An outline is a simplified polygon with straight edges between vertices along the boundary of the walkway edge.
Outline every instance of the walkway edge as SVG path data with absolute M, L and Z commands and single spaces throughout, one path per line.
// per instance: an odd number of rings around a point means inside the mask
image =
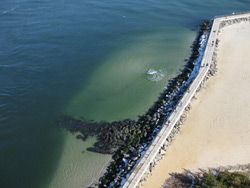
M 215 49 L 218 42 L 218 35 L 221 28 L 233 23 L 237 23 L 242 21 L 250 21 L 250 13 L 240 13 L 242 14 L 237 14 L 220 17 L 215 17 L 213 23 L 204 54 L 202 58 L 201 65 L 200 69 L 196 77 L 190 86 L 188 90 L 183 96 L 176 108 L 172 113 L 169 118 L 165 121 L 162 128 L 157 135 L 147 150 L 144 156 L 142 157 L 137 165 L 132 172 L 123 186 L 123 188 L 132 188 L 139 187 L 141 182 L 145 175 L 150 171 L 151 167 L 155 164 L 155 160 L 157 156 L 162 150 L 167 139 L 170 137 L 173 130 L 179 120 L 180 120 L 183 113 L 190 103 L 192 98 L 195 97 L 196 92 L 198 91 L 208 73 L 211 66 L 214 63 Z

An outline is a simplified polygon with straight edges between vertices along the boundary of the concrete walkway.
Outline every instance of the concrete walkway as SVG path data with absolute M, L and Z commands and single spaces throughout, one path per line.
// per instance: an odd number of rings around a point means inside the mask
M 191 100 L 194 96 L 198 88 L 204 79 L 208 72 L 211 64 L 214 51 L 216 45 L 216 41 L 217 37 L 220 27 L 220 22 L 238 18 L 243 18 L 249 16 L 250 18 L 250 13 L 243 13 L 245 14 L 233 15 L 229 15 L 215 18 L 212 26 L 210 34 L 204 54 L 202 59 L 201 66 L 199 72 L 194 80 L 190 86 L 188 92 L 185 93 L 176 108 L 171 115 L 164 124 L 162 128 L 144 155 L 127 180 L 123 187 L 126 188 L 133 188 L 139 185 L 140 181 L 145 173 L 147 172 L 151 164 L 154 160 L 156 156 L 159 152 L 164 143 L 171 133 L 175 125 L 180 118 L 183 113 L 185 109 L 189 104 Z

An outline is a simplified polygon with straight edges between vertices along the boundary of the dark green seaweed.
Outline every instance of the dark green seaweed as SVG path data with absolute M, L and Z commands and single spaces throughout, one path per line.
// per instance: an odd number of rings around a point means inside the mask
M 160 95 L 158 99 L 151 108 L 147 111 L 145 115 L 139 117 L 137 121 L 127 119 L 122 121 L 108 122 L 95 122 L 82 119 L 77 119 L 69 115 L 64 115 L 58 118 L 57 125 L 69 131 L 73 134 L 77 134 L 76 137 L 85 141 L 90 136 L 97 136 L 97 141 L 93 147 L 87 149 L 87 150 L 105 154 L 112 154 L 112 161 L 108 167 L 103 177 L 101 177 L 98 187 L 120 187 L 122 178 L 125 178 L 127 174 L 131 172 L 136 162 L 140 157 L 142 151 L 145 151 L 164 123 L 178 103 L 182 96 L 187 90 L 191 82 L 187 84 L 188 79 L 194 68 L 194 63 L 199 56 L 200 40 L 203 34 L 209 31 L 211 25 L 210 21 L 205 21 L 200 25 L 200 29 L 197 37 L 192 46 L 192 53 L 185 66 L 181 72 L 174 78 L 169 81 L 167 87 Z

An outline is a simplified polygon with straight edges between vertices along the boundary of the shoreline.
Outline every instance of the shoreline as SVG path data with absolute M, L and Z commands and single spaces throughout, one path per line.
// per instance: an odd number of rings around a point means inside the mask
M 193 108 L 189 113 L 185 125 L 182 129 L 180 135 L 170 147 L 163 158 L 155 168 L 142 187 L 161 187 L 169 176 L 169 173 L 182 172 L 184 168 L 186 170 L 196 171 L 200 168 L 217 167 L 221 165 L 232 165 L 249 163 L 248 159 L 250 155 L 250 148 L 242 141 L 248 142 L 248 126 L 244 125 L 247 121 L 241 121 L 241 115 L 244 120 L 249 119 L 242 114 L 248 113 L 239 113 L 242 108 L 246 110 L 249 105 L 247 95 L 248 87 L 245 89 L 246 82 L 244 87 L 239 88 L 238 85 L 242 86 L 241 82 L 245 79 L 250 79 L 246 71 L 250 69 L 246 62 L 247 50 L 241 47 L 249 44 L 249 40 L 244 40 L 248 35 L 242 31 L 247 28 L 250 29 L 250 16 L 247 12 L 246 14 L 234 15 L 223 17 L 216 17 L 220 22 L 219 40 L 223 42 L 219 44 L 218 75 L 207 82 L 205 88 L 198 95 L 198 99 L 192 103 Z M 242 32 L 245 38 L 241 37 L 236 38 L 241 42 L 234 39 L 238 32 Z M 238 66 L 229 61 L 240 62 L 243 70 Z M 238 106 L 237 101 L 241 105 L 236 111 L 232 111 Z M 244 79 L 237 79 L 241 77 L 241 73 L 244 72 Z M 217 93 L 212 98 L 211 92 Z M 237 128 L 244 129 L 240 133 Z M 230 33 L 227 27 L 234 31 Z M 240 52 L 236 49 L 240 49 L 246 53 Z M 230 107 L 225 105 L 233 103 Z M 223 95 L 226 90 L 228 95 Z M 232 88 L 232 85 L 238 89 L 238 90 Z M 217 99 L 221 96 L 221 102 Z M 214 112 L 213 116 L 208 116 Z M 243 25 L 242 21 L 246 21 Z M 237 55 L 238 51 L 241 55 Z M 231 115 L 223 115 L 228 113 Z M 239 100 L 234 100 L 235 97 Z M 240 26 L 243 28 L 236 28 Z M 225 111 L 218 111 L 218 109 Z M 239 69 L 241 72 L 237 72 Z M 229 94 L 235 92 L 231 95 Z
M 147 111 L 145 115 L 141 116 L 137 122 L 127 119 L 122 121 L 109 123 L 107 122 L 88 122 L 81 119 L 77 119 L 69 115 L 64 115 L 58 118 L 58 126 L 66 129 L 72 133 L 78 132 L 81 134 L 76 137 L 84 141 L 85 141 L 88 136 L 94 134 L 98 133 L 97 137 L 97 141 L 94 146 L 86 150 L 102 153 L 113 154 L 112 159 L 103 177 L 100 178 L 98 182 L 94 181 L 91 186 L 107 187 L 105 186 L 115 187 L 119 187 L 123 186 L 126 180 L 147 150 L 165 123 L 167 118 L 170 117 L 174 110 L 192 82 L 195 78 L 199 71 L 200 64 L 205 48 L 210 29 L 210 25 L 209 21 L 204 21 L 204 23 L 200 25 L 199 33 L 194 42 L 192 48 L 192 53 L 184 68 L 179 73 L 177 76 L 169 81 L 167 86 L 153 106 Z M 117 150 L 112 149 L 118 146 L 122 146 Z
M 193 44 L 192 53 L 188 61 L 183 70 L 174 78 L 170 80 L 165 90 L 160 95 L 159 99 L 155 103 L 148 111 L 144 116 L 140 117 L 137 123 L 139 126 L 143 126 L 139 129 L 140 135 L 136 135 L 136 138 L 129 142 L 124 146 L 118 149 L 118 150 L 113 156 L 114 161 L 110 163 L 104 176 L 100 180 L 101 183 L 99 185 L 97 182 L 92 184 L 92 186 L 107 187 L 105 186 L 114 187 L 126 187 L 127 179 L 135 170 L 143 157 L 152 145 L 152 141 L 156 139 L 157 135 L 162 128 L 166 122 L 166 119 L 170 117 L 176 107 L 177 106 L 190 85 L 192 83 L 199 71 L 200 64 L 206 45 L 210 30 L 210 21 L 204 21 L 200 26 L 199 34 Z
M 111 157 L 113 158 L 103 177 L 99 179 L 99 182 L 93 182 L 92 186 L 107 187 L 135 187 L 146 179 L 147 175 L 151 172 L 157 161 L 161 159 L 175 134 L 179 132 L 180 128 L 187 116 L 182 112 L 190 110 L 190 101 L 195 98 L 195 94 L 203 87 L 207 79 L 215 74 L 216 70 L 216 55 L 215 48 L 218 44 L 217 36 L 221 25 L 219 17 L 214 20 L 211 30 L 208 22 L 204 22 L 201 26 L 200 32 L 193 45 L 192 53 L 184 69 L 174 78 L 170 80 L 166 88 L 155 103 L 144 116 L 141 116 L 137 122 L 131 120 L 127 120 L 109 123 L 105 122 L 88 122 L 74 118 L 68 115 L 62 117 L 59 122 L 61 126 L 67 129 L 73 133 L 78 131 L 82 134 L 76 137 L 84 141 L 87 137 L 88 133 L 93 134 L 100 132 L 98 135 L 98 141 L 93 148 L 87 150 L 102 153 L 115 154 Z M 98 125 L 92 131 L 89 125 Z M 235 22 L 246 20 L 241 18 Z M 229 23 L 225 22 L 223 27 Z M 113 149 L 118 146 L 118 150 Z M 249 21 L 247 16 L 246 21 Z
M 210 45 L 216 36 L 218 32 L 211 32 L 218 27 L 218 22 L 214 23 L 214 21 L 212 27 L 209 28 L 208 37 L 207 41 L 205 43 L 204 51 L 201 49 L 199 49 L 200 56 L 197 57 L 195 61 L 199 66 L 197 72 L 190 83 L 185 91 L 178 101 L 175 107 L 171 113 L 166 119 L 161 130 L 159 132 L 147 150 L 145 155 L 140 159 L 139 164 L 135 167 L 133 172 L 127 180 L 123 187 L 139 187 L 147 178 L 148 174 L 150 174 L 154 168 L 158 161 L 160 161 L 165 154 L 167 149 L 169 145 L 172 141 L 175 135 L 180 131 L 180 127 L 186 119 L 186 115 L 187 114 L 183 113 L 190 110 L 190 103 L 195 97 L 196 92 L 200 90 L 204 85 L 204 83 L 209 77 L 214 75 L 216 71 L 216 55 L 212 53 L 217 45 Z M 202 34 L 199 39 L 202 40 L 203 36 Z M 214 60 L 211 62 L 210 57 Z

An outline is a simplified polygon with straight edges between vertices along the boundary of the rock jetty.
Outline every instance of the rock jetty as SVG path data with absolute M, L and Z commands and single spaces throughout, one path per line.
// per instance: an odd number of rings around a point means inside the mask
M 107 154 L 112 154 L 112 160 L 107 168 L 106 172 L 99 182 L 94 182 L 93 187 L 120 187 L 125 183 L 126 179 L 131 173 L 133 168 L 139 161 L 157 134 L 176 106 L 196 76 L 201 65 L 200 64 L 204 51 L 209 34 L 211 25 L 210 21 L 206 21 L 200 25 L 200 30 L 196 39 L 192 46 L 192 53 L 183 70 L 174 78 L 170 80 L 166 88 L 152 107 L 148 111 L 145 115 L 139 117 L 138 121 L 135 121 L 127 119 L 123 121 L 110 122 L 99 122 L 87 121 L 83 119 L 77 119 L 69 115 L 64 115 L 58 118 L 57 123 L 60 127 L 68 130 L 78 138 L 84 141 L 90 136 L 97 135 L 97 142 L 90 148 L 87 150 Z M 180 129 L 180 125 L 182 125 L 186 118 L 185 114 L 181 116 L 179 121 L 164 145 L 162 150 L 156 160 L 156 161 L 160 160 L 166 149 L 176 133 L 178 133 Z M 209 74 L 213 75 L 216 71 L 216 66 L 214 65 Z M 192 106 L 187 106 L 185 110 L 190 110 Z M 154 166 L 153 163 L 149 170 L 151 172 Z

